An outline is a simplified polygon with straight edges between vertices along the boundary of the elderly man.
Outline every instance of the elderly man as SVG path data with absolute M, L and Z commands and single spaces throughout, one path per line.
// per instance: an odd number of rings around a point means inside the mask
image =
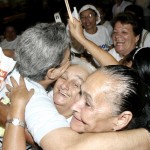
M 65 26 L 62 24 L 56 23 L 52 24 L 44 23 L 40 23 L 35 26 L 28 29 L 21 35 L 20 40 L 15 51 L 15 58 L 17 62 L 16 67 L 12 73 L 11 76 L 13 76 L 16 80 L 20 80 L 19 79 L 20 74 L 25 77 L 26 83 L 26 84 L 29 89 L 32 88 L 36 91 L 35 93 L 35 97 L 38 98 L 44 99 L 48 97 L 46 89 L 48 86 L 61 76 L 63 72 L 67 69 L 70 64 L 69 60 L 70 56 L 69 45 L 69 40 L 67 35 L 66 32 Z M 7 112 L 3 112 L 1 111 L 0 123 L 4 126 L 5 118 L 7 114 Z M 6 88 L 2 88 L 4 89 L 0 91 L 1 98 L 6 99 L 6 95 L 5 94 Z M 6 83 L 9 83 L 10 77 L 9 75 L 6 80 Z M 65 118 L 60 118 L 63 119 Z

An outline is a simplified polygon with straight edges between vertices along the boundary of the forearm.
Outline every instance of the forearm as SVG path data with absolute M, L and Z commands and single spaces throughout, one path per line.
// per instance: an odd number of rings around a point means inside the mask
M 112 65 L 117 65 L 119 64 L 117 60 L 111 55 L 106 51 L 96 45 L 96 44 L 85 38 L 83 38 L 79 40 L 81 41 L 80 42 L 89 53 L 98 61 L 101 66 Z
M 5 127 L 6 122 L 7 118 L 8 110 L 9 110 L 9 106 L 6 105 L 1 102 L 0 103 L 0 126 Z
M 25 150 L 26 149 L 25 134 L 25 128 L 19 125 L 16 126 L 11 123 L 7 123 L 6 125 L 3 144 L 3 150 L 20 150 L 21 147 L 21 150 Z M 22 121 L 24 121 L 24 110 L 10 108 L 10 111 L 8 115 L 7 119 L 17 118 Z
M 119 150 L 149 150 L 150 148 L 150 136 L 148 132 L 146 130 L 142 129 L 137 129 L 139 130 L 134 130 L 119 132 L 104 133 L 84 135 L 83 133 L 82 137 L 83 135 L 82 140 L 74 145 L 68 149 L 66 150 L 78 150 L 82 149 L 91 150 L 97 150 L 102 148 L 104 150 L 112 150 L 110 149 Z
M 150 138 L 149 134 L 146 130 L 142 129 L 126 131 L 116 132 L 98 133 L 94 133 L 78 134 L 68 128 L 61 128 L 48 133 L 47 135 L 43 137 L 40 143 L 43 149 L 46 150 L 57 150 L 55 149 L 64 150 L 85 150 L 83 149 L 90 150 L 97 150 L 101 149 L 106 150 L 112 150 L 110 149 L 117 150 L 149 150 L 150 148 Z

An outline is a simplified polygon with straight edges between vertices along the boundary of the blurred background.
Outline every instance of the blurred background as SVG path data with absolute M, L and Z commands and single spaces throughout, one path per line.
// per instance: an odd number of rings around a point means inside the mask
M 3 29 L 6 24 L 11 23 L 15 24 L 18 33 L 20 33 L 27 28 L 32 25 L 33 25 L 38 22 L 51 22 L 55 21 L 54 18 L 54 13 L 59 12 L 64 23 L 65 22 L 66 23 L 67 16 L 65 4 L 64 0 L 0 0 L 0 34 L 3 34 Z M 105 7 L 109 8 L 110 12 L 110 16 L 112 15 L 111 13 L 112 7 L 115 1 L 116 0 L 69 0 L 69 3 L 71 7 L 71 11 L 75 5 L 76 6 L 78 10 L 82 5 L 90 3 L 98 6 L 102 4 L 106 6 Z M 135 1 L 133 0 L 128 0 L 133 2 Z

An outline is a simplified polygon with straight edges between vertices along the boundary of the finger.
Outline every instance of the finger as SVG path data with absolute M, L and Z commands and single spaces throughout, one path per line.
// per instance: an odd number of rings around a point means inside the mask
M 17 87 L 18 85 L 17 81 L 12 77 L 10 77 L 10 80 L 13 86 L 13 87 Z
M 11 89 L 13 87 L 8 84 L 6 84 L 6 87 L 9 92 L 11 92 Z
M 10 99 L 10 92 L 5 92 L 6 96 Z
M 29 94 L 31 97 L 32 97 L 34 93 L 34 89 L 30 89 Z
M 24 82 L 24 77 L 20 76 L 19 80 L 19 84 L 22 86 L 25 86 L 26 88 L 25 80 Z

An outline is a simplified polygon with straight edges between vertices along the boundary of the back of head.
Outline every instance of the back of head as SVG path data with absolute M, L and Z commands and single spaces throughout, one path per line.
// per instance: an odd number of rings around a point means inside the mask
M 60 23 L 40 23 L 28 29 L 21 35 L 21 37 L 16 49 L 15 54 L 17 62 L 17 67 L 21 75 L 25 77 L 29 77 L 31 79 L 35 81 L 39 81 L 43 79 L 44 79 L 48 69 L 53 68 L 59 65 L 64 57 L 64 53 L 69 46 L 69 41 L 68 37 L 66 33 L 66 30 L 64 25 Z
M 115 65 L 117 66 L 107 66 L 101 69 L 100 71 L 104 72 L 109 78 L 110 82 L 107 82 L 110 84 L 109 89 L 106 93 L 106 99 L 112 103 L 113 105 L 114 110 L 113 115 L 118 115 L 125 111 L 130 111 L 133 115 L 132 119 L 129 124 L 126 128 L 128 129 L 139 128 L 143 127 L 149 129 L 150 113 L 150 109 L 149 104 L 150 106 L 150 100 L 148 95 L 149 93 L 149 88 L 142 81 L 137 72 L 133 69 L 123 66 Z
M 125 8 L 124 12 L 128 12 L 133 14 L 137 16 L 140 20 L 141 18 L 141 22 L 142 21 L 144 14 L 143 8 L 141 6 L 133 4 L 134 5 L 129 5 Z
M 113 25 L 114 27 L 117 22 L 121 22 L 121 24 L 130 24 L 132 26 L 133 30 L 135 36 L 140 35 L 142 32 L 142 27 L 140 22 L 138 18 L 136 18 L 138 17 L 128 12 L 122 12 L 124 13 L 120 13 L 114 18 L 113 23 Z
M 150 53 L 150 47 L 145 47 L 137 49 L 133 57 L 133 62 L 132 66 L 136 71 L 137 69 L 137 71 L 144 82 L 149 86 L 150 86 L 150 57 L 149 59 Z

